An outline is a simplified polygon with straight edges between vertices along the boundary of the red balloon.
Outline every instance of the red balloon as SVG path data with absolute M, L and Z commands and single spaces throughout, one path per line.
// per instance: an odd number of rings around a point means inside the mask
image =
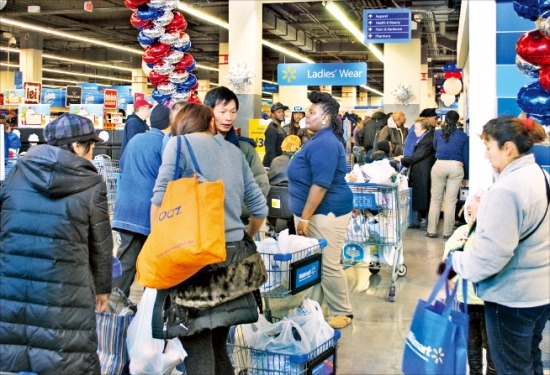
M 202 104 L 202 102 L 199 97 L 199 96 L 195 94 L 191 94 L 188 99 L 187 102 L 190 103 Z
M 158 73 L 154 70 L 152 70 L 148 75 L 150 83 L 154 86 L 156 86 L 166 81 L 168 81 L 169 75 L 163 75 Z
M 185 69 L 189 67 L 193 64 L 194 59 L 192 55 L 188 53 L 185 53 L 184 57 L 177 63 L 174 65 L 176 69 Z
M 462 73 L 459 71 L 456 71 L 452 72 L 452 78 L 454 78 L 461 79 L 462 77 Z
M 130 22 L 132 25 L 133 26 L 137 28 L 142 28 L 149 27 L 152 23 L 149 21 L 143 20 L 138 17 L 137 12 L 133 12 L 130 18 Z
M 448 79 L 453 77 L 454 76 L 453 72 L 448 71 L 443 74 L 445 79 Z
M 535 29 L 523 34 L 518 41 L 516 45 L 516 51 L 519 56 L 529 63 L 540 66 L 550 65 L 550 38 L 546 38 L 538 29 Z
M 138 8 L 141 5 L 147 2 L 149 0 L 125 0 L 124 3 L 127 8 L 134 10 Z
M 540 84 L 544 89 L 550 93 L 550 65 L 546 65 L 548 66 L 543 66 L 539 71 L 539 77 L 538 79 Z
M 142 60 L 148 64 L 153 64 L 159 61 L 166 56 L 167 56 L 170 51 L 170 46 L 159 42 L 157 42 L 146 48 L 142 56 Z
M 166 31 L 171 33 L 177 31 L 182 32 L 186 30 L 187 26 L 188 25 L 186 20 L 182 13 L 175 11 L 174 12 L 174 17 L 171 23 L 165 27 Z
M 196 91 L 199 87 L 199 82 L 197 81 L 194 86 L 190 88 L 190 91 Z

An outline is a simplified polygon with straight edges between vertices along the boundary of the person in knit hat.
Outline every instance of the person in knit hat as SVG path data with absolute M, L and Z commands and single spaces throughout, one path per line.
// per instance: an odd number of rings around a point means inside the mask
M 164 135 L 170 131 L 169 121 L 170 109 L 163 105 L 159 104 L 152 109 L 150 117 L 151 130 L 145 133 L 137 134 L 129 141 L 120 161 L 122 173 L 119 183 L 112 224 L 113 229 L 119 232 L 121 243 L 116 254 L 122 265 L 122 276 L 114 281 L 113 285 L 119 288 L 128 296 L 135 277 L 137 257 L 150 232 L 150 209 L 154 186 L 162 160 L 162 146 Z
M 44 137 L 47 143 L 34 146 L 16 163 L 0 191 L 0 325 L 0 373 L 70 374 L 100 374 L 100 363 L 97 351 L 96 311 L 103 312 L 107 308 L 112 276 L 112 253 L 113 245 L 105 183 L 91 161 L 94 145 L 102 140 L 96 135 L 92 122 L 88 118 L 72 114 L 63 114 L 44 127 Z

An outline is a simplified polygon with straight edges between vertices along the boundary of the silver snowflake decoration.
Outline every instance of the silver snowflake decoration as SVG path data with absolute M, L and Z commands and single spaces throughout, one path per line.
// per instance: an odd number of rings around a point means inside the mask
M 255 74 L 250 71 L 247 66 L 246 62 L 242 61 L 231 65 L 228 70 L 227 80 L 234 91 L 239 92 L 245 92 L 249 91 L 252 85 L 252 81 L 251 79 L 255 77 Z
M 416 96 L 412 93 L 412 89 L 410 85 L 406 87 L 402 84 L 398 84 L 398 88 L 393 91 L 392 90 L 392 94 L 396 100 L 397 101 L 404 105 L 408 105 L 412 100 Z

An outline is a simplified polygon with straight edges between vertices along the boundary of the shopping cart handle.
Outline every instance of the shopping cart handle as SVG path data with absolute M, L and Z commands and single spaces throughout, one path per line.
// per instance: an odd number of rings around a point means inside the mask
M 282 253 L 280 254 L 273 254 L 273 260 L 278 261 L 288 261 L 292 260 L 292 253 Z
M 326 239 L 320 238 L 319 240 L 318 238 L 319 245 L 321 249 L 323 249 L 328 246 L 328 243 Z

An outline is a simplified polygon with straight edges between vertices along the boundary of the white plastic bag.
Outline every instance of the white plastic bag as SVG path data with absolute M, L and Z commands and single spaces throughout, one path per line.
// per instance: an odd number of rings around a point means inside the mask
M 390 165 L 389 159 L 382 159 L 361 166 L 361 169 L 366 176 L 366 178 L 370 183 L 379 184 L 393 184 L 391 180 L 392 175 L 396 173 L 395 169 Z
M 367 220 L 365 216 L 360 212 L 354 210 L 351 216 L 346 233 L 346 240 L 354 242 L 364 242 L 368 241 L 369 236 L 367 228 Z
M 279 354 L 307 354 L 312 351 L 311 345 L 302 329 L 296 322 L 295 322 L 286 318 L 273 324 L 262 327 L 256 332 L 255 339 L 251 346 L 255 349 L 268 351 Z
M 319 347 L 334 337 L 334 330 L 325 320 L 321 307 L 317 301 L 308 298 L 304 298 L 301 303 L 300 307 L 293 310 L 288 314 L 288 319 L 297 323 L 302 329 L 313 350 Z
M 152 318 L 154 305 L 157 293 L 157 289 L 146 288 L 138 306 L 138 310 L 127 331 L 127 344 L 130 361 L 129 369 L 131 374 L 150 375 L 167 375 L 171 373 L 174 368 L 184 360 L 187 355 L 179 339 L 175 338 L 169 340 L 155 339 L 152 336 Z

